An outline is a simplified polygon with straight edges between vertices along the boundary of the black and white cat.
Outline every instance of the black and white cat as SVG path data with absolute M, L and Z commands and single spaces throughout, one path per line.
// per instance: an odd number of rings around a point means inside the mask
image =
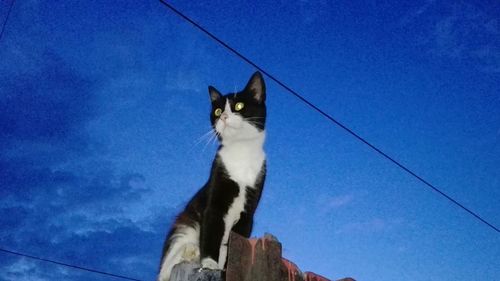
M 263 148 L 265 136 L 266 107 L 265 103 L 266 93 L 263 76 L 257 71 L 252 76 L 244 89 L 240 92 L 223 95 L 213 87 L 209 86 L 209 91 L 212 107 L 210 118 L 212 126 L 219 139 L 220 145 L 212 165 L 210 176 L 207 182 L 188 203 L 183 212 L 179 214 L 165 241 L 158 279 L 160 281 L 168 281 L 174 265 L 182 261 L 188 261 L 199 262 L 203 268 L 214 269 L 223 269 L 226 263 L 228 238 L 231 230 L 248 238 L 251 234 L 254 214 L 261 196 L 266 172 L 266 157 Z

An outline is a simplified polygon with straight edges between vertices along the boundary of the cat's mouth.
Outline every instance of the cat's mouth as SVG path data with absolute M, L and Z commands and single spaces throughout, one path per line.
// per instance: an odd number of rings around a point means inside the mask
M 223 123 L 223 129 L 226 129 L 227 128 L 236 130 L 240 128 L 242 126 L 237 126 L 226 123 Z
M 235 122 L 230 122 L 222 120 L 219 120 L 217 126 L 216 126 L 218 130 L 220 127 L 221 132 L 220 133 L 227 129 L 232 130 L 237 130 L 241 128 L 241 123 Z
M 220 125 L 220 130 L 216 130 L 220 133 L 219 134 L 223 135 L 228 133 L 232 133 L 239 129 L 238 127 L 232 126 L 228 124 L 224 123 L 222 123 L 221 127 Z
M 216 128 L 217 133 L 223 138 L 233 138 L 240 134 L 241 126 L 241 124 L 233 124 L 226 122 L 224 122 L 220 121 Z

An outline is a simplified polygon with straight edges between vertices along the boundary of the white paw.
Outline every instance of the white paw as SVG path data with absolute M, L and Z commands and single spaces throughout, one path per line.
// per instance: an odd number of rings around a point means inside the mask
M 220 269 L 216 261 L 210 258 L 205 258 L 201 261 L 202 267 L 202 268 L 215 270 L 219 270 Z
M 157 279 L 157 281 L 169 281 L 169 277 L 164 274 L 162 274 L 164 275 L 160 274 Z
M 199 262 L 200 254 L 199 248 L 197 245 L 190 243 L 186 245 L 185 244 L 184 250 L 182 256 L 182 260 L 189 262 Z

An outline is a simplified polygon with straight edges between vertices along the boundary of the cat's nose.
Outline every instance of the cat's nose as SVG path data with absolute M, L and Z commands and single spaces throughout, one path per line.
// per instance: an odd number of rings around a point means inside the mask
M 228 118 L 229 117 L 227 113 L 222 113 L 222 115 L 220 117 L 221 120 L 225 122 Z

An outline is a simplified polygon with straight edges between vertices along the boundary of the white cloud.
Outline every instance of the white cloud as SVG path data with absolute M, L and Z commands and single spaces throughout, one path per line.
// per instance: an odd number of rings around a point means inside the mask
M 500 73 L 500 47 L 491 45 L 484 45 L 475 50 L 471 52 L 471 55 L 481 61 L 482 65 L 482 70 L 486 72 L 493 73 Z
M 327 196 L 323 195 L 319 196 L 317 200 L 317 204 L 321 207 L 320 211 L 322 215 L 326 215 L 330 212 L 334 212 L 340 209 L 345 208 L 351 205 L 355 199 L 359 199 L 360 195 L 356 196 L 355 194 L 348 193 L 346 194 L 339 194 Z
M 378 233 L 383 232 L 391 229 L 403 223 L 401 219 L 390 219 L 374 218 L 369 220 L 348 223 L 340 227 L 335 233 L 338 234 L 352 234 L 361 233 L 361 234 Z
M 401 18 L 400 23 L 401 26 L 405 26 L 418 19 L 422 14 L 426 13 L 429 8 L 434 4 L 435 0 L 428 0 L 423 4 L 415 9 L 414 9 L 410 11 L 405 15 Z
M 419 7 L 410 11 L 402 17 L 400 24 L 401 28 L 407 29 L 411 29 L 417 38 L 414 42 L 427 48 L 430 55 L 441 57 L 456 61 L 468 60 L 477 65 L 478 70 L 489 73 L 495 73 L 500 72 L 500 43 L 499 36 L 500 30 L 498 20 L 491 15 L 486 11 L 471 3 L 457 2 L 448 3 L 444 2 L 428 1 Z
M 49 276 L 39 267 L 37 262 L 25 258 L 21 258 L 10 264 L 2 267 L 0 271 L 0 279 L 7 281 L 49 281 L 53 280 L 51 276 Z
M 328 201 L 327 205 L 330 209 L 334 209 L 339 208 L 345 206 L 349 204 L 353 201 L 354 197 L 352 194 L 345 194 L 347 195 L 343 195 L 331 197 Z

